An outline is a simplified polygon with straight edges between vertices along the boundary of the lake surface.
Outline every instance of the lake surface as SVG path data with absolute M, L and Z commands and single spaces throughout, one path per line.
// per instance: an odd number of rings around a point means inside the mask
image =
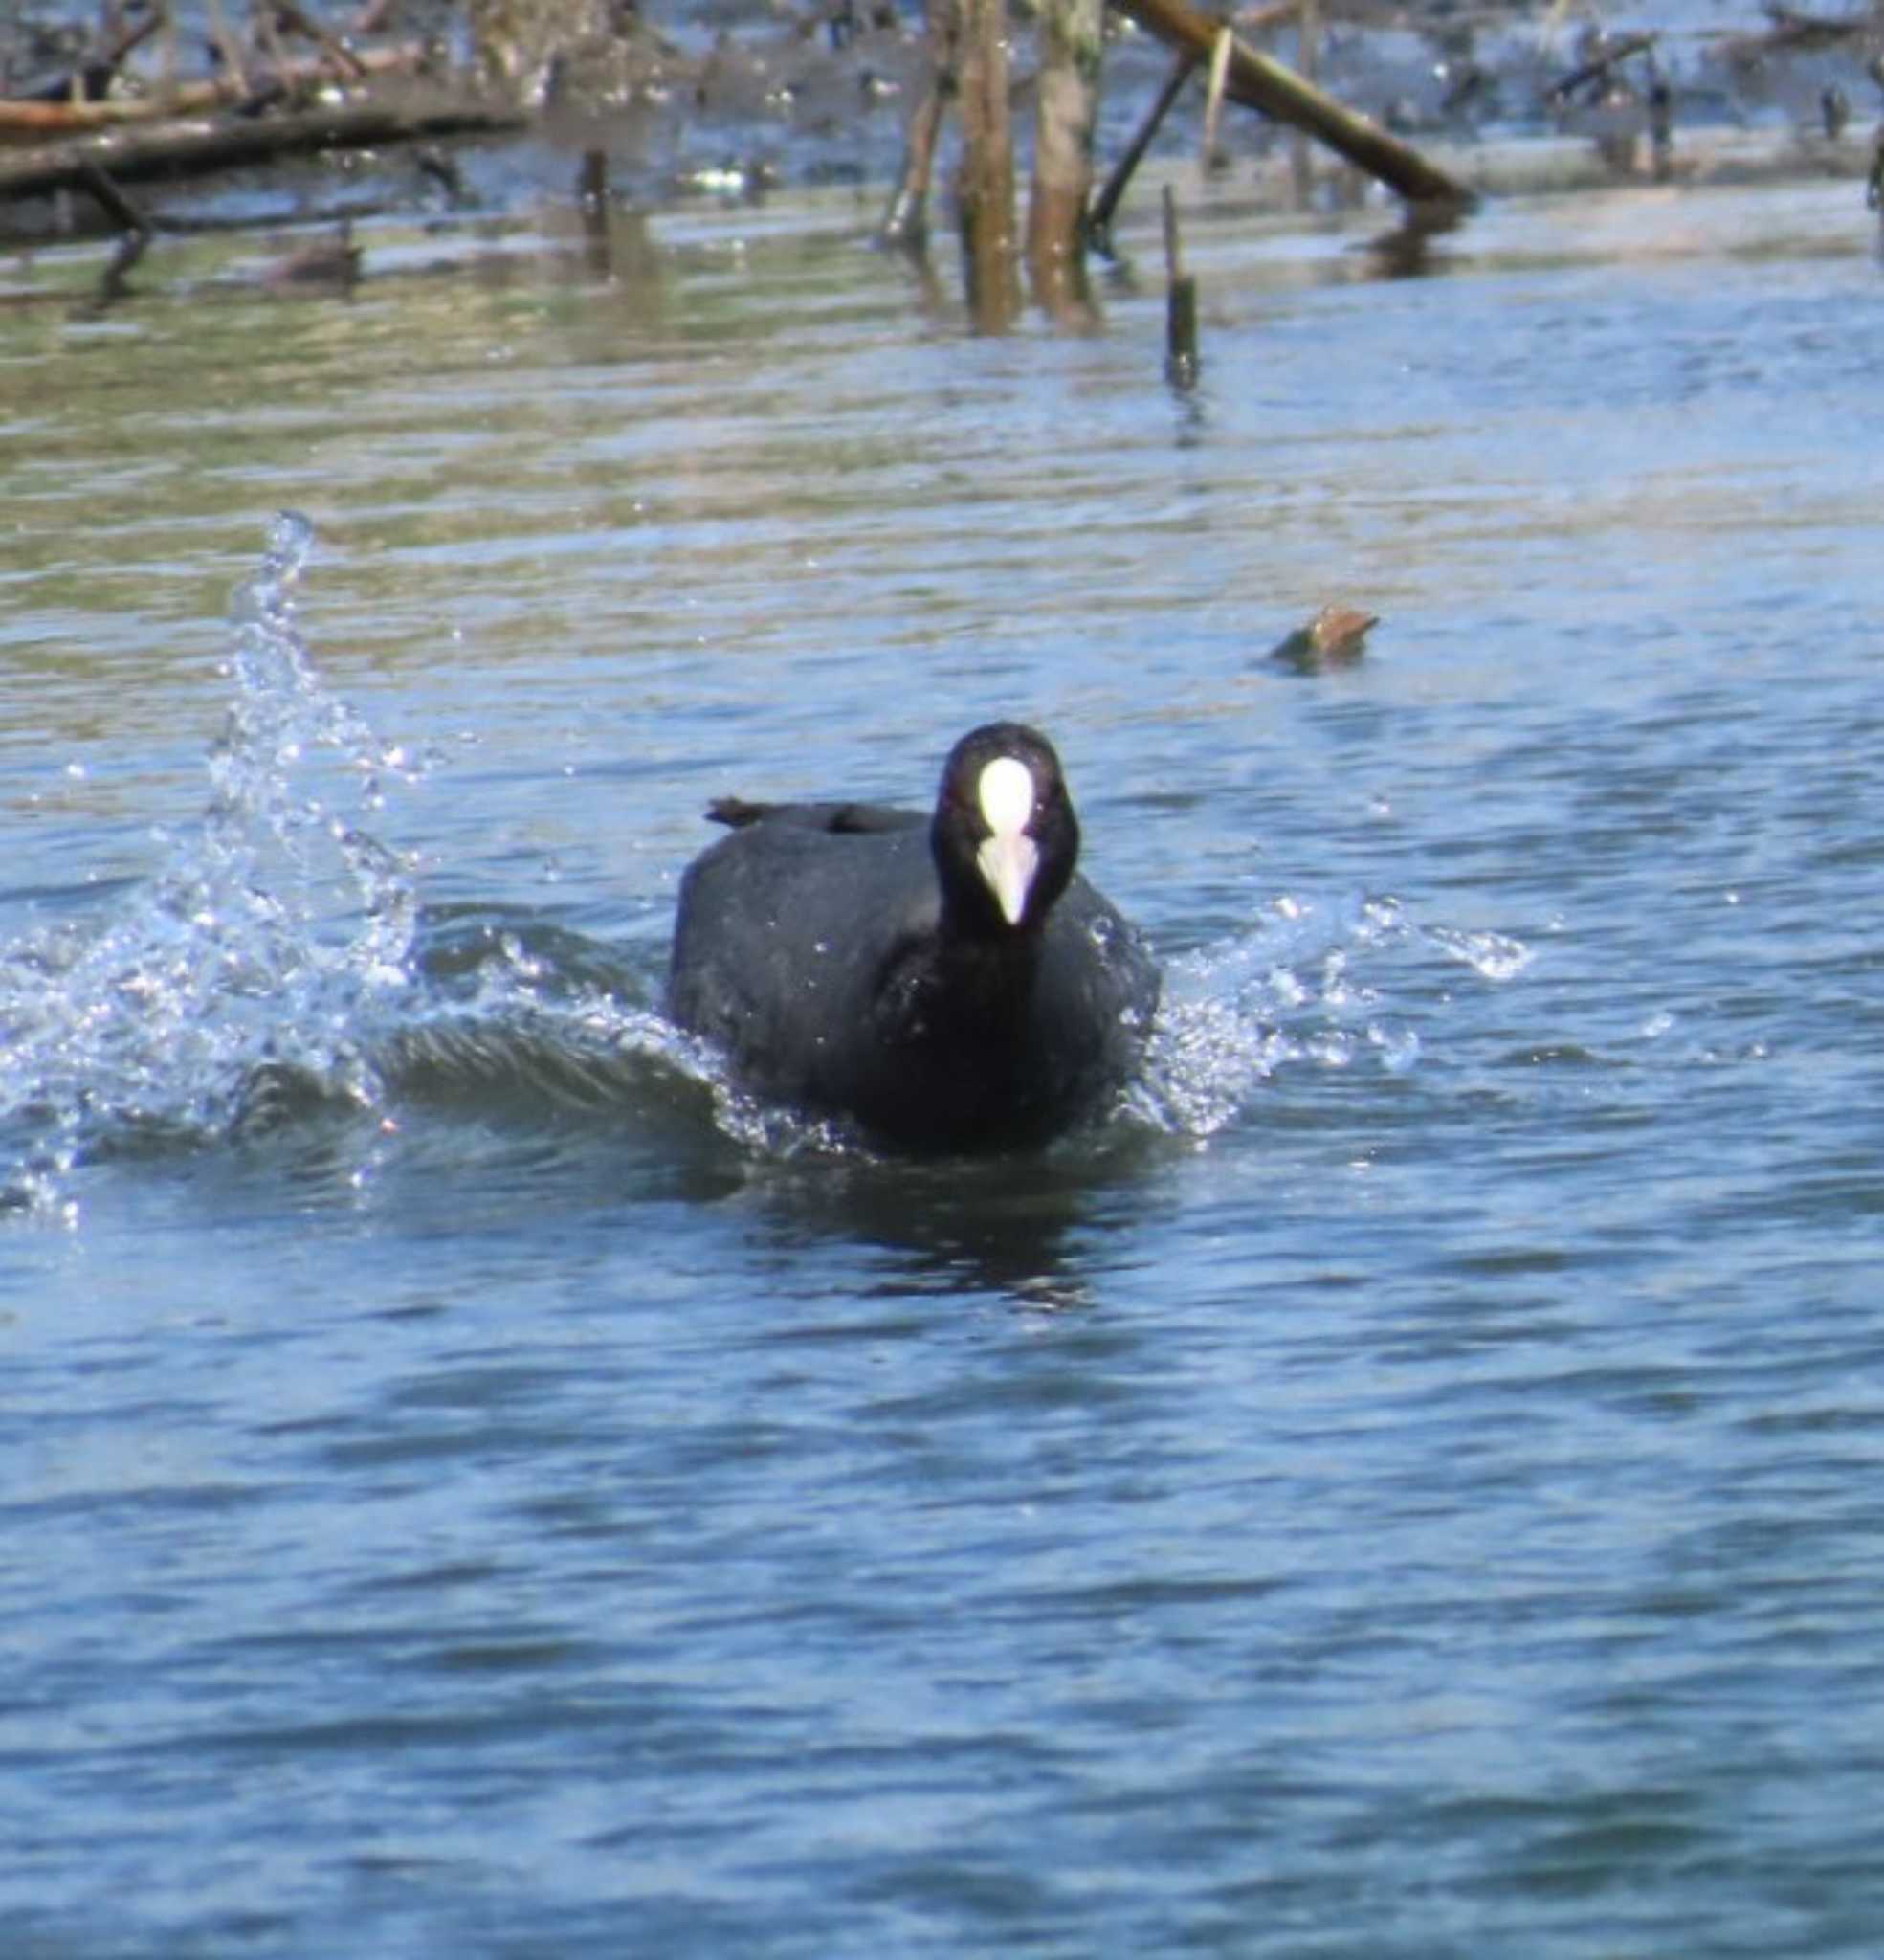
M 1851 185 L 1641 192 L 1489 209 L 1407 279 L 1382 278 L 1366 218 L 1304 228 L 1198 200 L 1186 240 L 1203 285 L 1203 385 L 1164 386 L 1156 235 L 1137 217 L 1091 333 L 969 334 L 952 264 L 928 278 L 862 247 L 871 211 L 845 203 L 620 219 L 603 256 L 552 225 L 364 234 L 367 278 L 350 299 L 259 291 L 225 243 L 176 243 L 136 305 L 75 318 L 96 254 L 0 267 L 0 1917 L 10 1956 L 1156 1953 L 1381 1955 L 1873 1954 L 1884 1914 L 1884 1290 L 1878 1277 L 1883 985 L 1874 225 Z M 1009 712 L 1042 723 L 1065 757 L 1095 875 L 1167 962 L 1167 996 L 1145 1078 L 1105 1125 L 1030 1161 L 898 1166 L 736 1095 L 655 1013 L 676 883 L 713 794 L 841 791 L 923 802 L 955 734 Z M 1383 614 L 1359 667 L 1300 676 L 1268 651 L 1329 599 Z

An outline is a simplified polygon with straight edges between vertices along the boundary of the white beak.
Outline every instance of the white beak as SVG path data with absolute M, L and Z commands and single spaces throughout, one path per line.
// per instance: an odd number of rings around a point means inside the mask
M 998 756 L 984 768 L 977 787 L 978 800 L 991 835 L 981 843 L 977 853 L 977 865 L 1009 926 L 1020 924 L 1038 864 L 1038 847 L 1025 830 L 1032 815 L 1035 797 L 1033 780 L 1026 765 L 1013 756 Z
M 1004 918 L 1009 925 L 1018 925 L 1025 912 L 1028 897 L 1038 866 L 1038 850 L 1034 840 L 1018 831 L 997 832 L 982 842 L 977 853 L 977 864 L 981 874 L 994 895 Z

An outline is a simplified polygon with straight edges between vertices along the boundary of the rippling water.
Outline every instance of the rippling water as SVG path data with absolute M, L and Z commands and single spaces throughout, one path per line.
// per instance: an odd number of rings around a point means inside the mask
M 1870 1953 L 1884 1903 L 1874 1846 L 1884 1665 L 1884 1316 L 1877 1303 L 1877 562 L 1868 442 L 1878 268 L 1848 185 L 1515 207 L 1475 219 L 1423 280 L 1379 280 L 1356 238 L 1199 220 L 1207 372 L 1195 398 L 1160 387 L 1161 296 L 1121 277 L 1089 338 L 966 339 L 953 305 L 830 224 L 730 214 L 657 220 L 618 239 L 611 272 L 493 233 L 457 273 L 388 237 L 354 302 L 266 301 L 214 285 L 88 324 L 45 305 L 0 314 L 0 426 L 9 449 L 0 768 L 11 850 L 0 900 L 0 1915 L 11 1953 Z M 1097 876 L 1168 962 L 1148 1075 L 1103 1129 L 1027 1163 L 893 1166 L 735 1097 L 654 1014 L 675 881 L 721 791 L 922 795 L 952 735 L 994 710 L 1038 718 L 1063 749 Z M 1357 669 L 1303 677 L 1266 652 L 1331 597 L 1385 615 Z

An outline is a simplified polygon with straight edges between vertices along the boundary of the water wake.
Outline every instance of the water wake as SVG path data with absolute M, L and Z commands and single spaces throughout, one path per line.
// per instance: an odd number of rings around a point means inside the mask
M 320 680 L 294 618 L 293 590 L 312 548 L 312 526 L 292 513 L 276 520 L 258 571 L 234 593 L 227 723 L 206 760 L 211 792 L 200 823 L 166 839 L 161 869 L 98 909 L 0 946 L 0 1204 L 71 1220 L 75 1170 L 98 1157 L 249 1140 L 314 1106 L 359 1114 L 388 1129 L 400 1101 L 472 1106 L 482 1115 L 589 1109 L 615 1121 L 684 1102 L 746 1149 L 766 1158 L 854 1153 L 843 1129 L 753 1102 L 729 1084 L 715 1058 L 654 1013 L 649 978 L 549 921 L 476 908 L 422 909 L 414 861 L 380 839 L 389 791 L 422 783 L 444 758 L 388 741 Z M 1523 969 L 1531 953 L 1513 939 L 1414 924 L 1393 899 L 1276 900 L 1252 930 L 1171 964 L 1143 1074 L 1117 1111 L 1115 1127 L 1202 1140 L 1237 1122 L 1277 1071 L 1300 1065 L 1342 1070 L 1369 1060 L 1390 1076 L 1417 1066 L 1421 1037 L 1361 976 L 1374 955 L 1407 947 L 1499 982 Z
M 1149 1047 L 1145 1074 L 1127 1101 L 1129 1113 L 1171 1133 L 1203 1139 L 1242 1118 L 1261 1086 L 1280 1071 L 1297 1064 L 1342 1071 L 1370 1060 L 1386 1076 L 1404 1076 L 1417 1067 L 1423 1048 L 1419 1033 L 1365 976 L 1375 959 L 1393 952 L 1430 953 L 1462 964 L 1485 980 L 1502 983 L 1527 969 L 1534 955 L 1527 945 L 1502 934 L 1417 924 L 1397 899 L 1348 894 L 1335 900 L 1280 897 L 1252 930 L 1167 965 L 1164 996 Z

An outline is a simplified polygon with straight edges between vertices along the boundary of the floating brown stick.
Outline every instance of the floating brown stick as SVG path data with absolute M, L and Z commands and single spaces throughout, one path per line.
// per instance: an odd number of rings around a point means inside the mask
M 1290 634 L 1271 651 L 1270 659 L 1299 672 L 1315 672 L 1333 667 L 1353 665 L 1362 657 L 1366 635 L 1379 621 L 1378 616 L 1335 601 L 1321 607 L 1309 621 Z
M 1407 199 L 1470 204 L 1475 201 L 1467 187 L 1369 120 L 1355 113 L 1280 63 L 1257 52 L 1239 38 L 1232 42 L 1224 87 L 1229 98 L 1302 129 Z M 1220 24 L 1185 0 L 1119 0 L 1124 11 L 1169 46 L 1191 49 L 1203 59 L 1210 55 Z

